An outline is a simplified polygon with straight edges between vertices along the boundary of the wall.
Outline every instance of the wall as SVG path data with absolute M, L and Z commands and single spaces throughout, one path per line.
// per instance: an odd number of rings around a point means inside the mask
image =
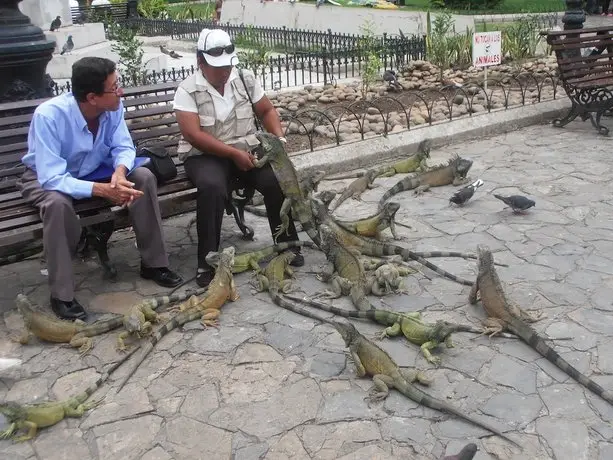
M 313 4 L 306 4 L 283 2 L 266 2 L 262 3 L 258 0 L 224 0 L 221 15 L 221 22 L 225 23 L 277 27 L 285 26 L 291 28 L 325 31 L 329 28 L 334 32 L 338 33 L 361 34 L 360 28 L 368 19 L 374 22 L 375 34 L 379 35 L 384 32 L 397 35 L 400 28 L 405 34 L 423 34 L 427 31 L 426 13 L 394 10 L 381 10 L 365 7 L 343 8 L 325 4 L 318 8 Z M 474 21 L 472 16 L 454 15 L 456 31 L 463 32 L 467 26 L 474 30 Z
M 19 8 L 21 12 L 28 16 L 33 24 L 43 29 L 43 31 L 48 31 L 51 23 L 58 15 L 61 17 L 62 26 L 72 25 L 72 18 L 69 4 L 69 0 L 24 0 L 19 3 Z

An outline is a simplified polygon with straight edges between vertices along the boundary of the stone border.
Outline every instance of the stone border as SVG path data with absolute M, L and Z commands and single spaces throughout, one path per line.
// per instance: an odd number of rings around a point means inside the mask
M 545 123 L 566 113 L 570 108 L 570 101 L 565 98 L 546 102 L 461 118 L 453 122 L 437 122 L 429 126 L 425 126 L 373 138 L 344 143 L 338 146 L 311 151 L 303 150 L 292 154 L 291 158 L 296 168 L 304 174 L 324 167 L 329 175 L 366 167 L 415 152 L 420 142 L 427 138 L 431 139 L 434 148 L 465 141 L 511 132 L 531 125 Z

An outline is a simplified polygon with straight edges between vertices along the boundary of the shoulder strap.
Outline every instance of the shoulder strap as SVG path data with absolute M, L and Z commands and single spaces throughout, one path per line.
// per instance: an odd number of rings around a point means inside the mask
M 255 111 L 254 105 L 248 88 L 247 88 L 243 75 L 243 71 L 239 67 L 238 72 L 239 76 L 245 88 L 246 93 L 251 105 L 255 123 L 257 131 L 264 131 L 263 128 Z

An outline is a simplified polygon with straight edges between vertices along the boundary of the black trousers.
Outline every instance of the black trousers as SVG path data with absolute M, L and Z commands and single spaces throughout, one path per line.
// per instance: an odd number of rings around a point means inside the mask
M 213 155 L 202 155 L 188 157 L 184 162 L 185 170 L 188 177 L 197 189 L 197 204 L 196 217 L 198 241 L 198 268 L 211 269 L 204 259 L 210 251 L 218 251 L 219 247 L 223 216 L 225 211 L 225 204 L 231 192 L 231 179 L 238 177 L 247 187 L 253 187 L 263 195 L 270 228 L 272 234 L 281 223 L 279 215 L 284 198 L 283 193 L 269 163 L 261 168 L 255 168 L 245 172 L 239 171 L 231 160 Z M 298 240 L 296 229 L 291 214 L 288 232 L 280 235 L 277 241 L 281 242 Z

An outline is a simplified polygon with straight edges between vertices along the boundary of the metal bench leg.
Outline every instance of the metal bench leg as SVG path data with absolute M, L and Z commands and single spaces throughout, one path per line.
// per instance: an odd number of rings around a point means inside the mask
M 112 280 L 117 280 L 117 269 L 111 261 L 108 255 L 108 242 L 114 230 L 114 221 L 111 220 L 98 224 L 87 226 L 83 229 L 82 239 L 85 238 L 84 247 L 82 251 L 85 255 L 90 246 L 96 251 L 101 265 L 102 265 L 104 272 L 103 277 Z
M 572 100 L 572 106 L 570 110 L 565 117 L 561 118 L 554 119 L 552 124 L 556 127 L 562 127 L 574 120 L 577 116 L 581 115 L 584 122 L 587 118 L 585 110 L 581 110 L 579 105 Z
M 609 132 L 608 128 L 600 124 L 601 116 L 605 113 L 606 109 L 602 109 L 597 112 L 595 117 L 593 116 L 590 117 L 592 125 L 598 130 L 599 134 L 606 136 L 607 136 Z

